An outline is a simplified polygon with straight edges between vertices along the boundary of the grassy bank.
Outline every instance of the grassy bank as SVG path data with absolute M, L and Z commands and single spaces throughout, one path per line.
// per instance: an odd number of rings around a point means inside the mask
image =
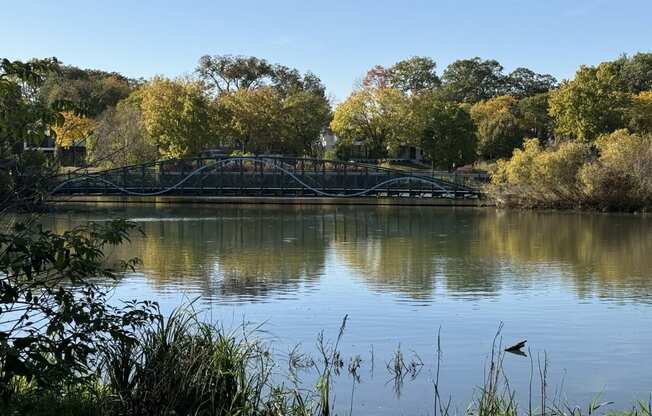
M 337 407 L 353 409 L 355 385 L 360 382 L 359 374 L 363 363 L 359 356 L 348 358 L 342 356 L 339 347 L 346 325 L 345 317 L 336 340 L 328 341 L 321 334 L 317 340 L 317 355 L 312 357 L 295 350 L 290 353 L 285 368 L 272 354 L 267 344 L 252 331 L 242 328 L 232 332 L 200 321 L 192 310 L 180 310 L 165 319 L 161 318 L 142 331 L 135 343 L 112 342 L 101 349 L 96 373 L 84 382 L 55 384 L 43 388 L 20 378 L 11 380 L 10 396 L 4 398 L 0 410 L 2 415 L 108 415 L 304 415 L 324 416 L 336 414 L 332 390 L 334 377 L 345 374 L 352 380 L 351 402 Z M 484 383 L 475 389 L 474 399 L 463 413 L 467 415 L 488 416 L 545 415 L 590 415 L 596 413 L 611 413 L 609 404 L 594 400 L 583 408 L 571 407 L 548 397 L 547 388 L 548 364 L 546 358 L 532 361 L 532 379 L 527 403 L 517 403 L 516 394 L 503 370 L 502 362 L 505 355 L 498 332 L 494 340 L 485 372 Z M 386 370 L 396 389 L 401 389 L 404 379 L 417 377 L 424 366 L 419 357 L 406 355 L 399 347 L 386 364 Z M 452 399 L 440 395 L 446 381 L 438 379 L 442 352 L 439 341 L 436 348 L 437 360 L 431 398 L 434 416 L 445 416 L 459 413 L 453 410 Z M 640 402 L 616 413 L 631 416 L 650 416 L 650 402 Z M 307 386 L 299 380 L 304 378 L 315 381 Z M 351 414 L 350 410 L 338 414 Z

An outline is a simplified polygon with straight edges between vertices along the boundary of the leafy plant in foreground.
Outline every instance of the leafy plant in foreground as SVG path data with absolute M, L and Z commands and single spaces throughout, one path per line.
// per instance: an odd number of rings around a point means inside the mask
M 157 305 L 151 302 L 128 302 L 122 306 L 110 306 L 107 301 L 109 288 L 94 282 L 94 278 L 116 279 L 120 272 L 133 267 L 136 261 L 120 262 L 113 267 L 108 266 L 104 253 L 108 248 L 128 240 L 128 234 L 135 226 L 123 220 L 117 220 L 102 224 L 91 224 L 71 230 L 59 235 L 35 226 L 17 224 L 9 233 L 0 233 L 0 393 L 5 400 L 10 399 L 15 380 L 19 378 L 55 392 L 63 385 L 92 379 L 96 365 L 98 346 L 110 339 L 118 339 L 128 344 L 134 341 L 136 330 L 156 317 Z

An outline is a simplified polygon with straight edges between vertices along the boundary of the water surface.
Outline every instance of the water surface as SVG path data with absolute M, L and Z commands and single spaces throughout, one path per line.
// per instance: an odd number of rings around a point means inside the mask
M 147 236 L 133 236 L 132 243 L 112 253 L 121 257 L 139 256 L 143 261 L 141 273 L 132 274 L 120 283 L 115 298 L 157 299 L 167 312 L 182 302 L 197 298 L 197 304 L 212 319 L 232 328 L 243 321 L 263 323 L 266 335 L 281 356 L 295 344 L 312 353 L 318 332 L 324 329 L 326 337 L 334 338 L 344 315 L 350 317 L 342 345 L 344 357 L 362 356 L 361 382 L 354 391 L 354 414 L 432 414 L 432 388 L 437 330 L 441 327 L 443 354 L 441 375 L 443 395 L 451 395 L 461 411 L 483 378 L 483 369 L 497 326 L 504 321 L 503 343 L 527 339 L 534 359 L 546 353 L 550 364 L 550 395 L 557 389 L 573 404 L 584 404 L 601 391 L 605 400 L 614 400 L 618 408 L 628 407 L 635 398 L 645 398 L 652 389 L 652 369 L 649 358 L 652 342 L 652 218 L 642 216 L 575 213 L 529 212 L 424 207 L 272 206 L 88 206 L 80 207 L 64 206 L 45 221 L 59 232 L 84 222 L 123 217 L 139 223 Z M 399 344 L 407 358 L 417 354 L 425 364 L 417 379 L 407 378 L 398 395 L 385 367 Z M 522 399 L 526 401 L 531 360 L 508 354 L 504 365 Z M 341 376 L 336 387 L 336 407 L 348 415 L 352 379 Z

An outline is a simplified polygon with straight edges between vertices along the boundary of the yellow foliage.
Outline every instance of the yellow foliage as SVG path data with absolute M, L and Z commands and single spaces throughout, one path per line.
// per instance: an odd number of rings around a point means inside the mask
M 394 88 L 366 88 L 355 92 L 336 108 L 330 127 L 338 137 L 339 145 L 363 144 L 370 154 L 377 153 L 395 152 L 401 145 L 410 143 L 414 138 L 415 121 L 409 99 L 402 91 Z
M 518 147 L 522 142 L 524 135 L 520 123 L 518 111 L 518 101 L 515 97 L 509 96 L 500 96 L 492 99 L 478 102 L 470 108 L 470 114 L 477 128 L 478 144 L 478 153 L 482 158 L 490 160 L 510 155 L 514 149 Z
M 591 156 L 590 145 L 577 141 L 564 142 L 555 148 L 543 149 L 537 139 L 526 139 L 522 149 L 515 149 L 512 158 L 508 160 L 500 160 L 496 171 L 492 176 L 492 186 L 490 190 L 494 195 L 514 194 L 521 205 L 568 205 L 573 204 L 581 200 L 583 194 L 578 181 L 578 173 Z
M 586 190 L 588 197 L 595 203 L 611 208 L 630 209 L 649 206 L 652 202 L 652 135 L 633 134 L 623 129 L 601 137 L 595 142 L 600 154 L 598 160 L 585 166 L 580 173 L 580 178 Z
M 60 125 L 52 127 L 55 133 L 57 145 L 66 148 L 84 141 L 91 135 L 95 126 L 95 121 L 89 118 L 79 116 L 71 112 L 63 112 L 64 122 Z
M 213 115 L 202 84 L 196 81 L 185 79 L 172 80 L 160 77 L 156 77 L 138 90 L 136 100 L 140 102 L 143 127 L 152 143 L 156 145 L 163 157 L 173 159 L 197 154 L 207 146 L 214 138 L 212 129 Z
M 652 91 L 644 91 L 633 97 L 631 107 L 629 111 L 629 126 L 632 130 L 643 133 L 652 133 Z

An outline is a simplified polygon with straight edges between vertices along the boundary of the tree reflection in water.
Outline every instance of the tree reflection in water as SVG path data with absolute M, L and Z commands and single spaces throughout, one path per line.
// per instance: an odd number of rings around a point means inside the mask
M 652 219 L 642 216 L 575 213 L 501 211 L 492 209 L 435 208 L 429 207 L 295 206 L 86 206 L 79 210 L 59 212 L 44 219 L 46 225 L 60 231 L 82 222 L 120 216 L 140 222 L 147 237 L 134 236 L 132 245 L 116 249 L 115 257 L 140 256 L 145 273 L 156 287 L 175 285 L 191 286 L 204 296 L 261 299 L 274 293 L 295 291 L 300 286 L 312 287 L 323 277 L 330 262 L 344 267 L 374 290 L 395 292 L 416 299 L 429 299 L 439 289 L 453 296 L 480 297 L 495 296 L 503 287 L 526 288 L 536 284 L 549 284 L 550 276 L 562 276 L 560 284 L 570 285 L 578 296 L 643 299 L 652 283 L 648 273 L 652 266 Z

